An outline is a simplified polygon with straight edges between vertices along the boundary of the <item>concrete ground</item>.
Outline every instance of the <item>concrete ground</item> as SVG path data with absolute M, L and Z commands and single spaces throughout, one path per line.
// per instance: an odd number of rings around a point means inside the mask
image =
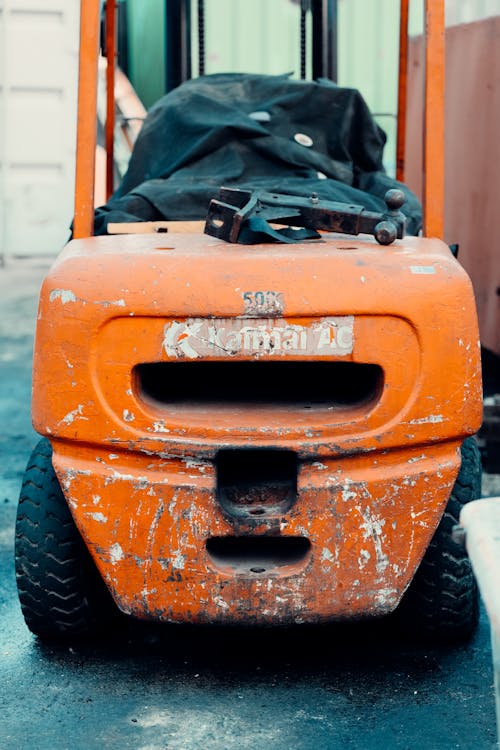
M 13 533 L 16 504 L 25 463 L 37 438 L 31 429 L 29 412 L 32 341 L 39 284 L 48 262 L 22 259 L 0 270 L 0 430 L 0 749 L 5 750 L 123 750 L 241 750 L 248 749 L 405 750 L 494 750 L 496 736 L 488 621 L 482 610 L 479 631 L 471 644 L 458 648 L 435 648 L 398 638 L 379 623 L 281 631 L 155 627 L 132 623 L 124 634 L 103 642 L 71 647 L 41 644 L 27 630 L 18 606 L 13 567 Z M 500 494 L 500 477 L 491 475 L 485 479 L 483 494 Z

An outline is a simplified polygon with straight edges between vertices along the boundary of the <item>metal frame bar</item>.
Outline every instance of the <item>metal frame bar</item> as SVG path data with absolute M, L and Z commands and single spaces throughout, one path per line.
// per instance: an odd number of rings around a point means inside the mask
M 300 11 L 300 76 L 301 80 L 306 80 L 307 62 L 307 16 L 310 9 L 310 3 L 306 0 L 301 0 Z
M 445 0 L 425 0 L 425 76 L 423 144 L 424 232 L 426 236 L 442 237 L 444 226 L 444 170 Z M 97 104 L 97 74 L 99 43 L 100 0 L 81 0 L 80 25 L 80 43 L 75 191 L 75 212 L 73 236 L 77 238 L 89 236 L 93 233 L 94 189 Z M 167 91 L 191 77 L 190 0 L 165 0 L 166 18 L 166 71 Z M 325 76 L 333 80 L 337 79 L 337 0 L 312 0 L 313 14 L 313 77 Z M 107 162 L 107 192 L 110 196 L 113 186 L 114 87 L 116 48 L 116 0 L 108 0 L 107 11 L 106 43 L 108 54 L 106 140 Z M 404 178 L 404 150 L 405 146 L 408 0 L 401 0 L 399 89 L 398 110 L 398 179 Z
M 405 169 L 406 131 L 407 109 L 408 50 L 409 0 L 400 0 L 399 56 L 398 93 L 397 126 L 396 165 L 396 179 L 404 183 Z
M 198 0 L 197 6 L 198 10 L 198 76 L 205 76 L 206 59 L 205 61 L 205 0 Z
M 167 92 L 176 87 L 191 77 L 191 4 L 189 0 L 165 0 L 165 87 Z
M 338 77 L 338 44 L 337 40 L 338 18 L 338 0 L 312 0 L 312 78 L 326 77 L 336 82 Z
M 443 237 L 444 231 L 444 147 L 445 143 L 444 108 L 445 82 L 445 0 L 425 0 L 425 80 L 424 103 L 423 154 L 423 198 L 424 236 Z
M 75 209 L 73 235 L 75 239 L 91 236 L 93 232 L 94 212 L 94 193 L 97 116 L 97 78 L 99 47 L 100 17 L 100 0 L 81 0 L 80 23 L 80 39 L 78 105 L 75 188 Z
M 106 55 L 107 59 L 106 80 L 106 113 L 105 136 L 106 160 L 106 194 L 108 200 L 114 191 L 114 142 L 115 120 L 115 74 L 117 50 L 116 33 L 116 17 L 117 5 L 115 0 L 107 0 L 106 7 Z

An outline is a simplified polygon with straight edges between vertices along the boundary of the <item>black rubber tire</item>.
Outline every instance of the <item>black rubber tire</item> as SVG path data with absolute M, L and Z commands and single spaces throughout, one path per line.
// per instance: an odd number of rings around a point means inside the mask
M 405 630 L 417 635 L 440 642 L 458 643 L 468 641 L 475 632 L 479 617 L 479 595 L 471 564 L 464 546 L 453 538 L 453 529 L 459 522 L 460 513 L 463 506 L 481 495 L 481 464 L 479 448 L 473 438 L 468 438 L 463 442 L 461 451 L 462 457 L 460 469 L 444 514 L 413 580 L 396 612 L 398 620 Z
M 74 522 L 52 465 L 52 447 L 48 440 L 42 439 L 34 449 L 27 466 L 21 490 L 16 521 L 15 554 L 15 567 L 20 604 L 28 628 L 41 639 L 78 639 L 101 633 L 119 620 L 119 612 L 97 570 Z

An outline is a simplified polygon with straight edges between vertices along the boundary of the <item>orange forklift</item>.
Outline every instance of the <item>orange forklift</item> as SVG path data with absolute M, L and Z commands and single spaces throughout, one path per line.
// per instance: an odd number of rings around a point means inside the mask
M 404 191 L 393 188 L 379 213 L 348 203 L 342 206 L 312 194 L 306 197 L 224 183 L 208 206 L 204 222 L 166 220 L 108 227 L 104 236 L 95 236 L 93 199 L 100 0 L 82 0 L 75 218 L 72 238 L 46 276 L 40 295 L 33 368 L 33 422 L 42 438 L 30 458 L 21 492 L 16 529 L 16 571 L 21 607 L 29 629 L 42 639 L 78 638 L 119 626 L 121 613 L 138 619 L 172 623 L 276 625 L 329 622 L 389 615 L 418 635 L 457 641 L 472 636 L 478 620 L 478 591 L 464 547 L 452 535 L 463 505 L 481 494 L 479 454 L 473 436 L 480 426 L 482 405 L 479 337 L 471 281 L 442 239 L 443 194 L 444 0 L 426 0 L 425 165 L 424 225 L 422 236 L 405 236 Z M 302 16 L 313 14 L 313 80 L 331 76 L 331 2 L 302 3 Z M 108 111 L 107 138 L 109 193 L 113 182 L 115 3 L 107 2 Z M 403 178 L 408 0 L 401 0 L 398 177 Z M 181 107 L 188 81 L 178 80 L 176 107 Z M 267 128 L 267 113 L 259 110 L 258 127 Z M 305 131 L 295 147 L 310 149 Z M 168 0 L 176 12 L 187 4 Z

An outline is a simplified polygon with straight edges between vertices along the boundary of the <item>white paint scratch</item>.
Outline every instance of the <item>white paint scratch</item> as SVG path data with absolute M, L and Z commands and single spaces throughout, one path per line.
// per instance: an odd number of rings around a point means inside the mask
M 392 588 L 385 588 L 377 591 L 375 598 L 376 603 L 384 607 L 392 604 L 396 601 L 397 597 L 397 591 Z
M 95 513 L 87 513 L 86 515 L 93 519 L 94 520 L 100 523 L 107 523 L 108 519 L 105 515 L 99 512 Z
M 195 468 L 199 470 L 203 474 L 207 468 L 207 464 L 199 460 L 194 459 L 190 458 L 191 459 L 185 459 L 185 464 L 186 468 L 191 469 Z
M 371 538 L 373 542 L 377 559 L 376 568 L 378 573 L 382 573 L 387 567 L 389 563 L 388 557 L 383 551 L 382 545 L 383 537 L 383 527 L 385 524 L 385 519 L 375 516 L 369 508 L 362 508 L 357 505 L 357 509 L 365 522 L 359 526 L 364 531 L 363 536 L 365 540 Z
M 124 299 L 119 299 L 117 300 L 109 300 L 111 301 L 103 300 L 96 300 L 95 299 L 94 304 L 103 306 L 104 307 L 116 306 L 119 307 L 125 307 L 126 304 Z
M 137 476 L 130 474 L 122 473 L 114 468 L 111 476 L 107 476 L 104 481 L 105 485 L 108 485 L 116 481 L 126 481 L 134 483 L 135 488 L 140 489 L 145 489 L 150 486 L 150 482 L 147 477 L 143 476 Z
M 78 301 L 75 295 L 72 290 L 56 289 L 51 291 L 49 298 L 51 303 L 55 301 L 55 300 L 59 299 L 63 305 L 68 303 Z
M 354 482 L 347 478 L 344 483 L 342 493 L 342 498 L 345 503 L 351 500 L 356 499 L 357 493 L 349 489 Z
M 360 570 L 363 570 L 364 568 L 368 563 L 371 558 L 371 555 L 369 551 L 365 549 L 360 550 L 360 555 L 358 559 L 358 563 Z
M 153 423 L 153 431 L 156 433 L 167 433 L 171 431 L 169 429 L 165 427 L 165 423 L 163 419 Z
M 173 554 L 174 556 L 172 559 L 172 568 L 181 570 L 184 569 L 186 556 L 181 553 L 180 550 L 176 550 Z
M 333 562 L 335 561 L 335 557 L 330 550 L 326 547 L 324 547 L 322 551 L 321 558 L 322 561 L 326 561 Z
M 64 474 L 62 481 L 62 485 L 63 489 L 67 492 L 69 491 L 72 483 L 78 476 L 91 476 L 91 470 L 85 470 L 81 469 L 77 470 L 73 469 L 67 469 Z
M 68 425 L 71 425 L 77 417 L 81 417 L 84 419 L 88 419 L 86 417 L 82 417 L 84 406 L 81 403 L 77 408 L 67 414 L 61 421 L 62 422 Z
M 116 543 L 111 546 L 110 551 L 110 555 L 111 563 L 114 565 L 123 559 L 124 555 L 123 551 L 119 543 Z
M 440 423 L 444 421 L 443 415 L 440 414 L 436 415 L 429 415 L 431 416 L 415 419 L 410 421 L 409 424 L 415 425 L 416 424 L 433 424 Z

